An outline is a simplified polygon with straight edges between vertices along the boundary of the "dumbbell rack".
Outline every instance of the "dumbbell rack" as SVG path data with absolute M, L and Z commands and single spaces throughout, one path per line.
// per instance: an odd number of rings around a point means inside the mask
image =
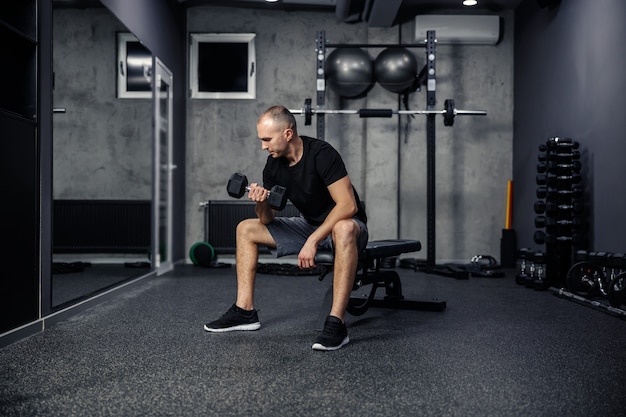
M 579 143 L 569 138 L 552 137 L 539 147 L 536 182 L 538 186 L 536 193 L 538 199 L 534 205 L 534 210 L 537 215 L 535 219 L 535 226 L 538 230 L 533 235 L 536 244 L 545 246 L 545 281 L 543 286 L 536 283 L 535 287 L 546 289 L 551 285 L 556 286 L 562 286 L 569 268 L 572 264 L 573 253 L 580 248 L 584 248 L 586 241 L 585 237 L 586 227 L 585 211 L 582 196 L 583 192 L 581 171 L 582 165 L 580 160 Z

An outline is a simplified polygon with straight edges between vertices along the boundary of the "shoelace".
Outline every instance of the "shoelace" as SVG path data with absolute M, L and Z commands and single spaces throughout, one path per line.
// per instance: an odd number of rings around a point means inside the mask
M 326 334 L 331 335 L 336 333 L 336 332 L 339 328 L 341 323 L 334 321 L 330 322 L 327 322 L 324 327 L 323 330 L 323 334 Z

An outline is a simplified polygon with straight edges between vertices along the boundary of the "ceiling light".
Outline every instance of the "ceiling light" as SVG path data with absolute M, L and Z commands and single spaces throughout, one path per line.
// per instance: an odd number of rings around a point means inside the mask
M 274 3 L 272 2 L 276 2 L 279 0 L 264 0 L 267 2 Z
M 463 3 L 464 6 L 473 6 L 477 5 L 477 0 L 464 0 Z

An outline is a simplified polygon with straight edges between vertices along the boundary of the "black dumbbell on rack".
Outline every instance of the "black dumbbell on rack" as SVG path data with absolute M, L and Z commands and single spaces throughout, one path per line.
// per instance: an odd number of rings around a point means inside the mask
M 552 202 L 547 203 L 541 200 L 537 200 L 534 205 L 534 209 L 536 214 L 542 214 L 547 213 L 554 214 L 560 211 L 572 212 L 577 214 L 584 212 L 584 206 L 580 201 L 575 201 L 571 204 L 560 204 Z
M 536 194 L 537 198 L 541 199 L 548 198 L 557 198 L 561 197 L 568 198 L 578 198 L 582 197 L 583 193 L 582 187 L 578 186 L 574 186 L 569 189 L 559 189 L 550 187 L 541 186 L 537 188 Z
M 582 235 L 578 234 L 564 235 L 558 235 L 548 234 L 542 231 L 536 231 L 533 236 L 535 243 L 540 244 L 548 244 L 552 245 L 558 242 L 567 242 L 576 245 L 582 243 Z
M 574 217 L 570 220 L 566 219 L 557 219 L 553 217 L 537 216 L 535 219 L 535 226 L 539 228 L 552 228 L 560 226 L 570 226 L 574 228 L 582 227 L 583 221 L 578 217 Z
M 247 178 L 245 175 L 238 173 L 234 173 L 230 178 L 227 185 L 227 191 L 230 196 L 239 199 L 245 194 L 245 192 L 250 190 Z M 286 188 L 275 184 L 271 189 L 268 194 L 267 200 L 271 208 L 280 212 L 286 206 L 287 196 Z
M 541 186 L 546 185 L 560 185 L 565 184 L 567 185 L 580 183 L 582 179 L 581 175 L 577 173 L 573 173 L 572 175 L 540 174 L 536 176 L 536 183 Z
M 540 173 L 544 173 L 549 170 L 549 171 L 553 172 L 558 170 L 572 172 L 576 173 L 581 171 L 582 165 L 580 161 L 575 160 L 570 163 L 560 163 L 555 161 L 545 162 L 539 162 L 537 165 L 537 171 Z
M 555 137 L 547 140 L 545 145 L 540 145 L 539 149 L 545 151 L 545 150 L 564 149 L 579 149 L 579 142 L 574 141 L 570 138 L 563 138 Z

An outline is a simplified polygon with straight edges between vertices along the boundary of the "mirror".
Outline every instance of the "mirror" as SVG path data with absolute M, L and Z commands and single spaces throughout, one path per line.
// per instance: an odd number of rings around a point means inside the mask
M 128 33 L 128 29 L 105 7 L 95 0 L 55 1 L 53 5 L 53 67 L 54 77 L 53 100 L 53 239 L 52 309 L 56 310 L 153 270 L 150 253 L 152 200 L 152 95 L 127 98 L 118 97 L 118 72 L 128 69 L 118 62 L 118 51 L 121 33 Z M 143 66 L 141 82 L 150 82 L 151 72 Z

